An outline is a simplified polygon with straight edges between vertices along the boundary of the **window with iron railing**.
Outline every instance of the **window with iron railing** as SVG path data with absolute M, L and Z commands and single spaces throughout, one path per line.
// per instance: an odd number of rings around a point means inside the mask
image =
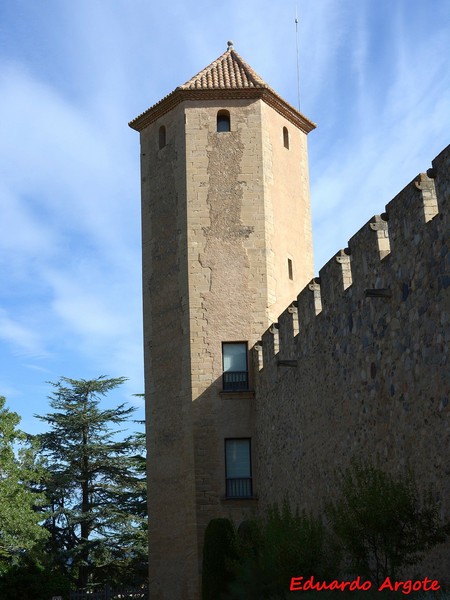
M 222 345 L 223 367 L 223 391 L 230 391 L 248 390 L 249 386 L 247 352 L 247 342 L 224 342 Z
M 251 458 L 251 442 L 250 438 L 238 438 L 234 439 L 225 439 L 225 459 L 226 481 L 226 498 L 250 498 L 253 496 L 252 481 Z

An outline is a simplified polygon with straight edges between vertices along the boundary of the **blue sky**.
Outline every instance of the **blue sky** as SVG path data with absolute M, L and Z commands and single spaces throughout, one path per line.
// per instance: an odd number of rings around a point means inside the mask
M 139 136 L 126 123 L 202 69 L 226 50 L 228 39 L 233 40 L 238 53 L 286 100 L 297 105 L 295 13 L 299 14 L 301 112 L 319 125 L 308 137 L 316 272 L 373 214 L 382 213 L 386 204 L 450 142 L 450 3 L 446 0 L 229 0 L 225 3 L 186 0 L 160 4 L 149 0 L 45 0 L 18 0 L 0 3 L 0 393 L 6 396 L 10 408 L 20 413 L 24 430 L 38 433 L 43 425 L 32 416 L 48 412 L 49 384 L 62 376 L 88 379 L 101 375 L 129 377 L 128 382 L 110 398 L 109 403 L 133 402 L 143 417 L 142 404 L 132 395 L 143 391 L 141 304 Z

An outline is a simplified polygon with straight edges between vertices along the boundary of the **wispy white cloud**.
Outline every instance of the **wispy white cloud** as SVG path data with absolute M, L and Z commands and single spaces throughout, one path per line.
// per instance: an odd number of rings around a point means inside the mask
M 34 257 L 38 256 L 42 259 L 48 258 L 52 256 L 59 242 L 59 234 L 47 224 L 34 214 L 31 205 L 18 194 L 17 195 L 4 179 L 0 184 L 1 211 L 0 228 L 0 262 L 5 261 L 5 266 L 14 267 L 24 258 L 28 261 Z
M 47 279 L 51 284 L 53 291 L 52 307 L 55 313 L 70 327 L 72 331 L 93 340 L 100 336 L 102 341 L 116 336 L 118 332 L 126 331 L 129 320 L 129 315 L 126 310 L 126 306 L 119 304 L 125 294 L 118 289 L 121 284 L 120 280 L 113 282 L 110 274 L 103 278 L 95 265 L 88 265 L 82 263 L 66 272 L 62 270 L 47 273 Z M 138 303 L 131 300 L 133 307 Z
M 1 312 L 0 336 L 12 349 L 11 369 L 21 369 L 46 379 L 56 379 L 62 374 L 94 377 L 100 373 L 122 374 L 134 377 L 128 395 L 142 389 L 142 354 L 140 346 L 140 278 L 139 175 L 135 157 L 124 154 L 124 149 L 131 147 L 132 132 L 126 128 L 127 114 L 110 123 L 107 118 L 116 119 L 115 110 L 97 119 L 100 103 L 94 108 L 72 103 L 61 90 L 38 78 L 22 65 L 4 61 L 0 83 L 0 110 L 9 117 L 0 140 L 2 217 L 0 221 L 0 238 L 2 278 L 9 283 L 0 291 L 0 303 L 8 308 L 8 314 Z M 18 359 L 26 357 L 34 359 L 27 364 Z M 50 360 L 48 367 L 41 366 L 45 357 Z M 119 347 L 128 347 L 125 357 Z M 42 348 L 52 348 L 50 356 Z M 21 314 L 29 314 L 25 323 Z M 130 344 L 129 337 L 139 340 Z
M 385 19 L 379 5 L 371 6 L 367 3 L 353 4 L 353 22 L 358 28 L 352 37 L 343 41 L 337 57 L 327 52 L 320 71 L 314 76 L 321 96 L 328 94 L 328 86 L 320 86 L 320 79 L 327 82 L 333 69 L 339 72 L 341 78 L 333 99 L 327 98 L 317 104 L 317 113 L 310 116 L 318 121 L 319 129 L 310 136 L 310 161 L 316 267 L 320 268 L 373 214 L 383 212 L 385 204 L 419 172 L 427 169 L 432 158 L 447 144 L 450 127 L 450 77 L 442 40 L 448 36 L 448 31 L 437 26 L 430 37 L 417 35 L 423 14 L 402 0 L 391 7 L 390 19 Z M 324 20 L 330 27 L 326 37 L 332 36 L 332 23 Z M 348 58 L 345 65 L 339 64 L 344 56 Z M 334 114 L 329 114 L 331 105 L 335 107 Z M 343 26 L 349 28 L 350 20 Z
M 165 7 L 143 0 L 128 1 L 80 0 L 75 4 L 48 0 L 45 12 L 34 3 L 23 3 L 20 15 L 8 2 L 0 6 L 0 111 L 3 116 L 0 140 L 0 297 L 2 336 L 2 364 L 9 376 L 2 381 L 22 410 L 30 412 L 30 399 L 46 398 L 45 379 L 56 380 L 61 375 L 92 378 L 102 373 L 131 378 L 119 393 L 122 400 L 142 390 L 142 347 L 140 281 L 140 234 L 139 145 L 137 133 L 127 129 L 127 122 L 196 73 L 226 49 L 227 39 L 232 39 L 238 52 L 290 103 L 297 103 L 294 11 L 298 5 L 302 110 L 319 126 L 310 136 L 310 165 L 317 269 L 373 214 L 383 211 L 386 203 L 448 143 L 450 74 L 445 62 L 449 35 L 447 0 L 434 0 L 432 8 L 421 0 L 400 0 L 374 3 L 354 0 L 290 0 L 279 4 L 268 0 L 231 1 L 224 4 L 175 0 Z
M 34 358 L 43 358 L 49 355 L 43 346 L 42 341 L 34 330 L 25 324 L 17 320 L 10 317 L 5 309 L 0 309 L 0 339 L 7 343 L 13 348 L 13 352 L 23 356 Z
M 122 194 L 127 192 L 124 176 L 133 171 L 133 161 L 122 156 L 123 149 L 117 144 L 129 145 L 130 141 L 126 141 L 125 115 L 122 122 L 112 124 L 111 132 L 105 122 L 99 127 L 96 113 L 85 112 L 83 108 L 71 105 L 58 91 L 41 82 L 21 68 L 13 64 L 3 64 L 0 86 L 0 110 L 9 116 L 0 145 L 0 159 L 5 173 L 4 184 L 14 193 L 26 199 L 35 212 L 39 211 L 41 218 L 62 226 L 70 232 L 79 228 L 85 229 L 97 241 L 102 240 L 117 241 L 118 223 L 130 211 L 135 216 L 138 210 L 124 204 Z M 130 186 L 133 191 L 139 189 L 136 182 Z M 117 134 L 118 129 L 122 129 L 122 135 Z

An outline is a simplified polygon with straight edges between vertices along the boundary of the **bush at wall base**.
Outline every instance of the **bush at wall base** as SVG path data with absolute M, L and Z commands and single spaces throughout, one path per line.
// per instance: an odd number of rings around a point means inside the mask
M 202 600 L 218 600 L 222 597 L 233 577 L 231 569 L 231 564 L 236 558 L 236 540 L 234 528 L 232 522 L 228 519 L 218 518 L 210 521 L 205 531 L 203 555 L 202 578 Z

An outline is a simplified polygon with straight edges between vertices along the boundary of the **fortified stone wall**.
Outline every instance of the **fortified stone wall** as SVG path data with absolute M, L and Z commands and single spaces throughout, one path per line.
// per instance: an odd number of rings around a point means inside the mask
M 394 474 L 402 473 L 411 465 L 423 488 L 433 486 L 435 496 L 441 503 L 441 517 L 450 519 L 450 393 L 449 354 L 450 262 L 447 209 L 450 192 L 450 145 L 434 161 L 427 175 L 421 174 L 387 205 L 384 215 L 374 217 L 350 239 L 348 249 L 341 251 L 320 270 L 319 278 L 312 280 L 262 337 L 262 342 L 255 347 L 256 421 L 257 448 L 255 482 L 260 509 L 287 496 L 301 508 L 317 511 L 324 499 L 333 495 L 337 470 L 347 467 L 352 458 L 371 459 Z M 450 580 L 448 547 L 438 549 L 434 561 L 438 578 Z M 431 576 L 432 566 L 423 575 Z

